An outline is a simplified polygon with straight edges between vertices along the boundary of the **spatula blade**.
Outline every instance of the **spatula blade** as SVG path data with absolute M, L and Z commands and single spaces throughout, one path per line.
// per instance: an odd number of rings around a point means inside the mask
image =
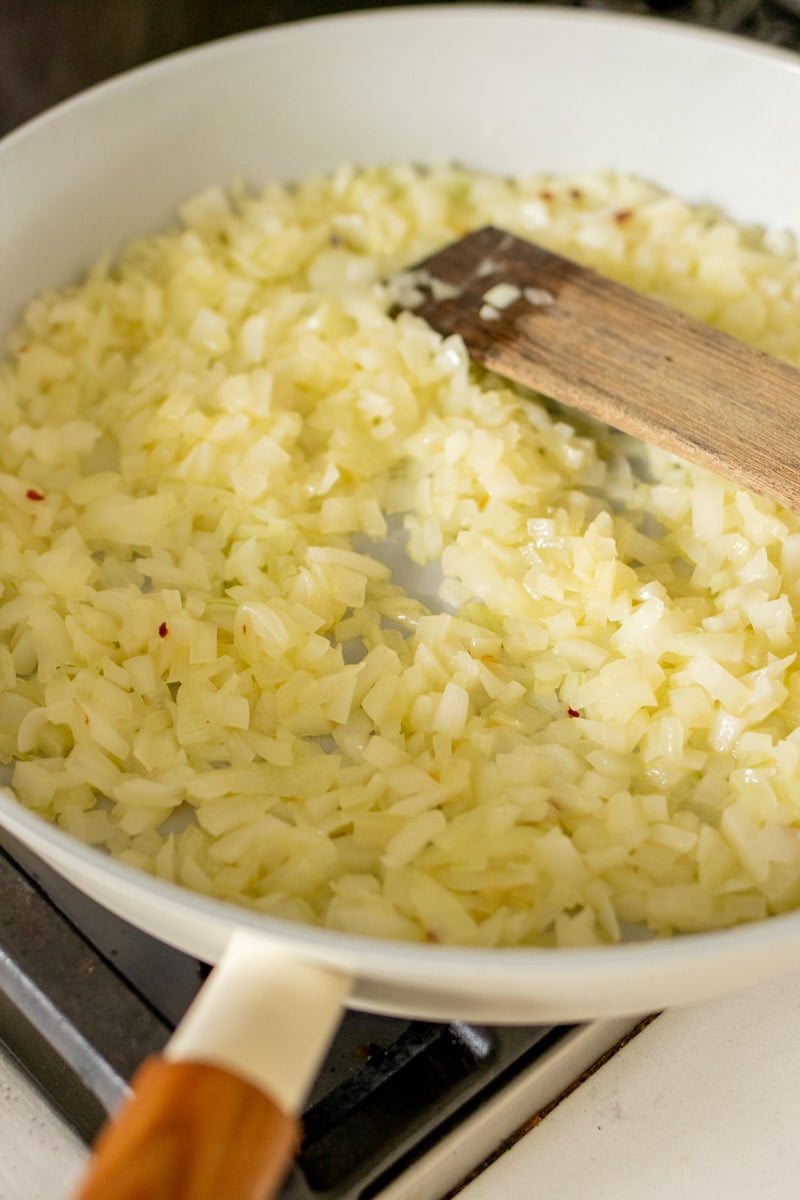
M 415 288 L 424 298 L 413 310 L 441 333 L 461 335 L 473 360 L 501 375 L 713 471 L 800 512 L 800 370 L 715 329 L 560 256 L 502 230 L 486 227 L 458 240 L 419 264 L 413 273 Z

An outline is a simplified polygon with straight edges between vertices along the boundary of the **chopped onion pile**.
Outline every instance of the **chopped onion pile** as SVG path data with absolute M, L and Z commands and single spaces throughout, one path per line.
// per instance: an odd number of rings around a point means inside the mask
M 20 800 L 80 838 L 148 872 L 278 916 L 381 937 L 481 945 L 613 943 L 635 926 L 661 936 L 745 922 L 800 905 L 800 681 L 796 613 L 800 604 L 800 518 L 683 462 L 568 414 L 471 367 L 459 339 L 442 339 L 411 313 L 392 319 L 392 276 L 467 230 L 488 222 L 534 239 L 800 364 L 800 260 L 790 236 L 745 229 L 628 177 L 606 174 L 507 181 L 458 169 L 348 168 L 289 187 L 213 189 L 183 205 L 175 230 L 129 245 L 116 264 L 100 263 L 78 287 L 36 298 L 14 334 L 0 372 L 0 751 Z

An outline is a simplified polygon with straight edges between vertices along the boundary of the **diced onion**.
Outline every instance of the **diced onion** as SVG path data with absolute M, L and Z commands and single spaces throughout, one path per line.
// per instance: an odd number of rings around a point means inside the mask
M 456 168 L 343 167 L 332 176 L 251 192 L 215 187 L 183 204 L 177 230 L 128 245 L 113 268 L 100 263 L 79 286 L 33 300 L 0 368 L 0 751 L 20 800 L 76 836 L 154 874 L 274 915 L 372 936 L 486 945 L 579 945 L 617 941 L 631 925 L 660 936 L 752 920 L 800 906 L 800 634 L 800 518 L 704 472 L 521 392 L 470 366 L 462 341 L 438 336 L 413 314 L 389 310 L 455 289 L 408 267 L 466 230 L 490 223 L 526 235 L 800 365 L 800 260 L 791 234 L 742 228 L 633 178 L 609 173 L 507 180 Z M 480 310 L 490 326 L 510 304 L 549 305 L 554 297 L 533 283 L 524 289 L 493 281 Z

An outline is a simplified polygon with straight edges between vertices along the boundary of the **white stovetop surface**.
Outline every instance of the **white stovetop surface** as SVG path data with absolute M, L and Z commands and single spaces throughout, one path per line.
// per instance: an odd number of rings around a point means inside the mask
M 526 1200 L 542 1194 L 550 1200 L 672 1200 L 796 1200 L 800 1192 L 800 977 L 796 974 L 774 983 L 689 1009 L 664 1012 L 554 1108 L 545 1118 L 460 1193 L 457 1200 Z M 0 1059 L 0 1200 L 65 1200 L 86 1153 L 4 1059 Z M 414 1200 L 438 1200 L 421 1192 Z
M 692 1008 L 662 1013 L 461 1194 L 457 1200 L 527 1200 L 540 1195 L 552 1200 L 796 1200 L 800 1193 L 800 974 Z

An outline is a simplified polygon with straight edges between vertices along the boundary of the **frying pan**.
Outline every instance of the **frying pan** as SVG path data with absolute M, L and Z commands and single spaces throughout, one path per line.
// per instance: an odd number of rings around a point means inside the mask
M 800 228 L 800 61 L 786 53 L 656 19 L 513 5 L 463 7 L 450 5 L 316 19 L 226 40 L 140 69 L 70 101 L 5 139 L 0 148 L 0 329 L 7 329 L 36 290 L 69 281 L 102 253 L 168 223 L 177 203 L 197 190 L 244 175 L 255 183 L 330 170 L 342 162 L 461 162 L 504 173 L 615 168 L 646 177 L 691 201 L 715 201 L 737 220 Z M 800 966 L 800 912 L 721 932 L 593 949 L 471 949 L 381 941 L 282 922 L 152 879 L 75 841 L 22 808 L 7 788 L 0 791 L 0 822 L 77 886 L 129 921 L 193 955 L 215 963 L 233 943 L 231 974 L 252 965 L 264 1024 L 277 1020 L 287 993 L 276 985 L 274 1004 L 261 972 L 299 971 L 298 995 L 318 998 L 308 1035 L 294 1032 L 292 1046 L 308 1043 L 305 1064 L 282 1063 L 283 1077 L 311 1072 L 345 991 L 351 1006 L 418 1017 L 510 1022 L 567 1021 L 644 1012 L 706 998 Z M 210 999 L 177 1057 L 191 1058 L 228 1011 L 244 1065 L 257 1038 L 247 1025 L 234 990 Z M 207 1053 L 207 1061 L 225 1061 L 225 1047 Z M 257 1196 L 225 1185 L 216 1194 Z M 106 1197 L 129 1194 L 108 1186 Z

